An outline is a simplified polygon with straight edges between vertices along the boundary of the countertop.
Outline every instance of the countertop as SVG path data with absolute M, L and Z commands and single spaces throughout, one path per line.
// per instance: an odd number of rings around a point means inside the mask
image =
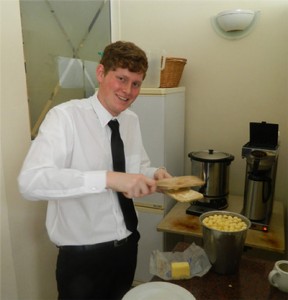
M 186 280 L 171 280 L 170 282 L 178 285 L 190 291 L 197 300 L 207 300 L 211 299 L 224 300 L 283 300 L 288 300 L 288 294 L 280 291 L 276 288 L 270 285 L 268 278 L 268 274 L 273 269 L 274 261 L 248 257 L 243 252 L 238 273 L 231 275 L 220 275 L 211 270 L 202 277 L 196 277 Z M 177 251 L 183 251 L 190 245 L 186 243 L 178 243 L 174 250 Z M 151 281 L 165 281 L 155 275 Z
M 283 203 L 274 200 L 273 211 L 270 222 L 270 227 L 268 232 L 264 232 L 252 229 L 248 229 L 245 245 L 250 247 L 283 254 L 285 251 L 285 237 L 284 226 Z M 190 203 L 177 203 L 169 212 L 157 226 L 157 230 L 164 232 L 197 237 L 202 237 L 202 228 L 198 216 L 190 215 L 186 214 L 186 210 L 190 205 Z M 235 196 L 231 195 L 228 201 L 229 205 L 226 210 L 239 213 L 243 206 L 243 198 L 240 196 Z

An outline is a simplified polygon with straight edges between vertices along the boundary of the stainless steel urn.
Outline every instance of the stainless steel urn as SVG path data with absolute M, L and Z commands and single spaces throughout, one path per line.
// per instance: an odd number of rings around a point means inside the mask
M 234 159 L 233 155 L 223 152 L 215 151 L 211 149 L 210 150 L 206 150 L 194 152 L 190 152 L 188 155 L 191 160 L 191 171 L 193 175 L 200 177 L 206 183 L 198 190 L 207 198 L 217 198 L 226 197 L 229 193 L 229 168 L 231 163 Z

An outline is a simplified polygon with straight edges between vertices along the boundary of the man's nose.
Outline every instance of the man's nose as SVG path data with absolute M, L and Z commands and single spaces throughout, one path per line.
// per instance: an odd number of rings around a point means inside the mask
M 132 88 L 132 84 L 128 82 L 126 83 L 125 83 L 123 87 L 123 91 L 128 94 L 130 93 Z

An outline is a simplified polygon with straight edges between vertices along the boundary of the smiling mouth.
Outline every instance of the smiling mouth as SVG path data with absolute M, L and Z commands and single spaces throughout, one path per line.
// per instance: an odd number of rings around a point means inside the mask
M 125 102 L 129 100 L 129 98 L 119 96 L 118 94 L 117 96 L 119 100 L 120 98 L 120 100 Z

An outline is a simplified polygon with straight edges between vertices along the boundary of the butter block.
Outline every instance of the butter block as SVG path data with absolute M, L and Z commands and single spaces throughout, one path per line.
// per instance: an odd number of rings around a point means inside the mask
M 186 279 L 190 278 L 190 267 L 188 262 L 171 262 L 171 273 L 172 279 Z

